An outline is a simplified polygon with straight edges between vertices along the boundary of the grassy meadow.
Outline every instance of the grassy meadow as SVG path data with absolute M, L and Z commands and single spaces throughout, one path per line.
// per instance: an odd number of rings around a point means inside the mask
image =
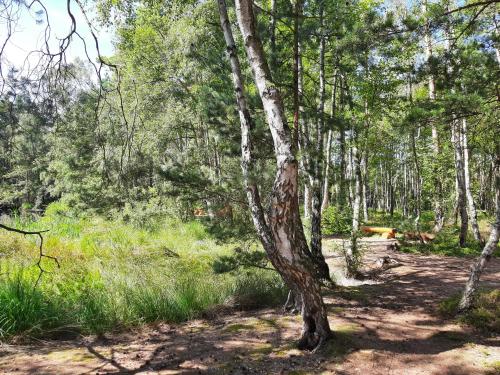
M 74 216 L 63 204 L 55 203 L 49 206 L 44 216 L 36 220 L 29 220 L 16 217 L 10 219 L 9 225 L 27 230 L 34 229 L 50 229 L 44 236 L 44 252 L 59 259 L 60 269 L 51 259 L 43 258 L 42 265 L 47 271 L 35 287 L 40 272 L 35 263 L 38 259 L 38 237 L 0 231 L 0 339 L 11 339 L 17 337 L 57 337 L 74 333 L 96 334 L 115 329 L 122 329 L 154 321 L 178 322 L 204 315 L 216 313 L 221 306 L 248 308 L 274 304 L 282 301 L 286 292 L 278 275 L 272 271 L 252 269 L 220 274 L 213 273 L 212 263 L 217 257 L 231 253 L 236 244 L 228 243 L 221 245 L 209 234 L 201 222 L 184 222 L 174 219 L 164 219 L 153 229 L 142 229 L 119 220 L 110 221 L 97 217 Z

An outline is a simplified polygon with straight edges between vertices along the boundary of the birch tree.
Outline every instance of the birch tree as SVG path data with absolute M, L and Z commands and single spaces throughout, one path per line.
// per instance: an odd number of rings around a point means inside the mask
M 252 0 L 237 0 L 236 11 L 239 27 L 242 34 L 249 63 L 252 69 L 254 80 L 259 92 L 273 139 L 276 158 L 277 170 L 272 193 L 272 205 L 266 222 L 258 198 L 258 189 L 246 177 L 246 183 L 253 220 L 264 247 L 272 263 L 290 288 L 298 293 L 302 301 L 302 310 L 303 328 L 298 347 L 304 349 L 316 349 L 332 336 L 324 303 L 321 295 L 317 264 L 313 260 L 305 238 L 299 212 L 298 197 L 298 163 L 293 154 L 291 136 L 284 114 L 284 108 L 279 91 L 273 83 L 260 38 L 257 33 Z M 249 123 L 244 98 L 244 89 L 236 53 L 230 55 L 234 84 L 239 108 L 242 131 L 242 167 L 244 172 L 248 177 L 248 169 L 252 164 L 251 160 Z M 227 17 L 227 12 L 224 0 L 219 0 L 219 8 L 228 51 L 236 51 Z

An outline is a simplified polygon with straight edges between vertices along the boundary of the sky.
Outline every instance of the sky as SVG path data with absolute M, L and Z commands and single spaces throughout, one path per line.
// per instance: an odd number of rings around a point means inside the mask
M 29 53 L 43 47 L 45 29 L 47 25 L 45 14 L 36 13 L 44 9 L 36 2 L 29 11 L 25 5 L 19 5 L 18 19 L 13 29 L 12 35 L 6 45 L 1 58 L 2 70 L 7 71 L 6 66 L 13 66 L 21 70 L 21 74 L 28 72 L 38 60 L 38 56 Z M 66 0 L 40 0 L 46 8 L 51 28 L 50 48 L 54 51 L 58 50 L 58 38 L 62 38 L 69 33 L 71 25 L 71 20 L 67 12 Z M 95 62 L 97 54 L 93 38 L 81 11 L 75 1 L 71 1 L 71 10 L 76 20 L 77 30 L 86 41 L 89 55 Z M 96 33 L 98 37 L 101 54 L 107 57 L 113 53 L 112 30 L 97 29 Z M 66 54 L 68 63 L 78 58 L 86 60 L 83 43 L 76 35 L 72 40 Z M 7 23 L 5 19 L 5 11 L 4 4 L 9 2 L 0 1 L 0 49 L 8 34 Z M 90 18 L 95 17 L 95 11 L 89 9 L 85 11 Z M 97 22 L 92 23 L 97 26 Z

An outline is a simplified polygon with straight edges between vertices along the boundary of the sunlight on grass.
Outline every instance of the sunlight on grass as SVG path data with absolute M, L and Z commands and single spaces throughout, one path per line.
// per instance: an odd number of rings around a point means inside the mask
M 62 267 L 58 270 L 52 261 L 45 259 L 42 266 L 51 273 L 45 273 L 40 285 L 34 290 L 38 270 L 34 265 L 37 259 L 37 239 L 0 231 L 0 339 L 20 334 L 37 337 L 71 332 L 86 333 L 100 333 L 113 329 L 157 321 L 179 322 L 199 316 L 205 311 L 219 305 L 228 304 L 237 308 L 250 308 L 274 304 L 283 299 L 286 291 L 279 277 L 275 272 L 263 270 L 251 270 L 237 274 L 214 274 L 211 265 L 216 256 L 229 253 L 235 244 L 220 245 L 205 232 L 203 225 L 197 222 L 186 223 L 173 219 L 165 219 L 156 231 L 141 229 L 122 222 L 93 217 L 72 217 L 69 211 L 58 203 L 48 209 L 46 215 L 37 222 L 14 217 L 10 225 L 31 229 L 51 229 L 45 236 L 44 250 L 47 254 L 59 258 Z

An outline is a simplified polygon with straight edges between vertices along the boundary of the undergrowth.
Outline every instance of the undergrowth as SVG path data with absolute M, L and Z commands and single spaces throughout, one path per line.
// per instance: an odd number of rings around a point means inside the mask
M 432 254 L 445 256 L 468 257 L 476 257 L 480 255 L 483 247 L 479 242 L 474 240 L 472 233 L 469 233 L 466 243 L 464 247 L 460 247 L 459 242 L 459 236 L 460 228 L 456 225 L 446 225 L 440 232 L 436 234 L 435 239 L 427 243 L 421 243 L 417 241 L 405 241 L 404 236 L 405 232 L 416 232 L 414 218 L 404 218 L 399 212 L 395 212 L 392 216 L 386 213 L 378 211 L 370 211 L 370 220 L 368 224 L 373 226 L 392 227 L 397 229 L 397 233 L 396 237 L 401 243 L 400 251 L 408 253 L 421 254 L 428 255 Z M 431 233 L 434 223 L 434 214 L 430 211 L 424 211 L 421 215 L 419 223 L 419 231 Z M 481 231 L 484 240 L 488 240 L 489 230 L 489 222 L 488 218 L 483 212 L 478 217 Z M 500 245 L 493 255 L 500 256 Z
M 284 299 L 285 288 L 276 272 L 265 270 L 250 270 L 235 274 L 215 274 L 211 266 L 215 258 L 231 252 L 234 244 L 220 245 L 208 234 L 202 224 L 197 222 L 184 223 L 174 219 L 164 219 L 154 230 L 142 229 L 120 221 L 109 221 L 96 217 L 75 216 L 63 205 L 56 203 L 49 207 L 44 217 L 37 220 L 14 217 L 9 224 L 22 229 L 50 229 L 45 235 L 44 247 L 46 254 L 57 257 L 62 266 L 58 268 L 48 259 L 43 260 L 43 267 L 47 270 L 38 286 L 34 287 L 39 271 L 34 265 L 37 259 L 37 239 L 0 231 L 0 339 L 8 339 L 14 336 L 45 337 L 73 333 L 99 333 L 156 321 L 181 322 L 201 315 L 206 311 L 220 305 L 230 305 L 237 308 L 249 308 L 274 304 Z
M 458 316 L 457 318 L 459 322 L 472 326 L 482 331 L 500 333 L 500 289 L 495 289 L 493 290 L 480 290 L 477 294 L 474 300 L 473 307 L 468 311 Z M 457 294 L 446 299 L 439 304 L 439 312 L 444 316 L 449 318 L 457 315 L 458 306 L 461 298 L 461 294 Z

